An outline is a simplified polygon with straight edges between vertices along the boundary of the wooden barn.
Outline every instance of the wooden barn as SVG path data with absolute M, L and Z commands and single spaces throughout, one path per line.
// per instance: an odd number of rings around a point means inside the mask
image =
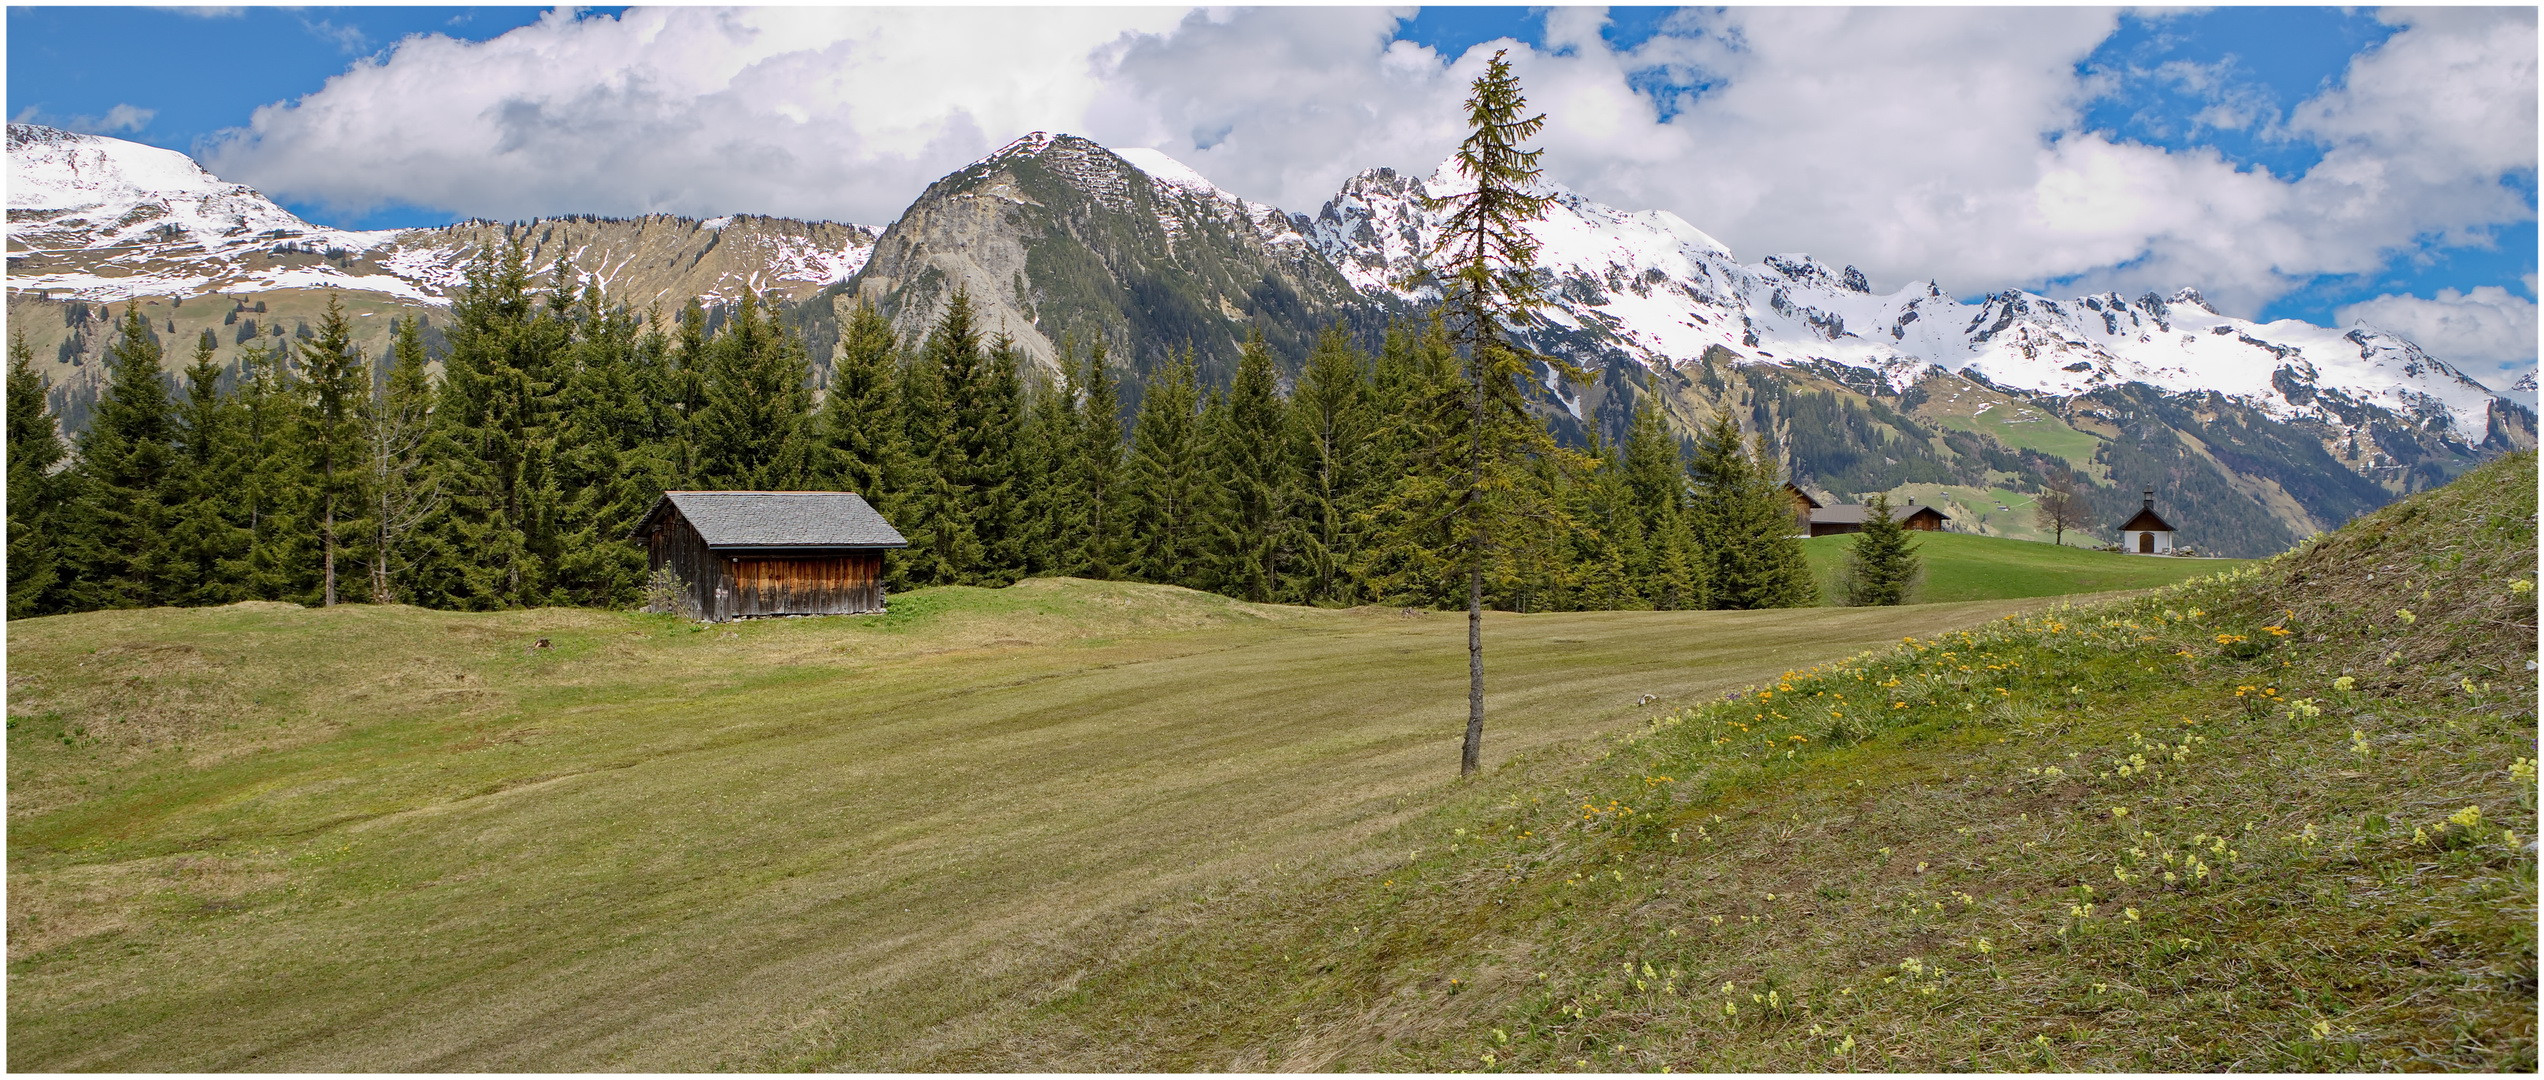
M 908 547 L 907 541 L 860 496 L 852 493 L 808 491 L 674 491 L 665 493 L 634 530 L 634 537 L 645 545 L 653 572 L 669 568 L 677 577 L 698 618 L 713 622 L 764 616 L 876 613 L 884 612 L 883 558 L 885 550 Z
M 1869 510 L 1864 505 L 1826 505 L 1797 485 L 1787 482 L 1783 489 L 1794 501 L 1798 533 L 1811 537 L 1861 532 Z M 1893 509 L 1904 528 L 1921 531 L 1941 531 L 1949 517 L 1932 506 L 1920 506 L 1912 502 Z

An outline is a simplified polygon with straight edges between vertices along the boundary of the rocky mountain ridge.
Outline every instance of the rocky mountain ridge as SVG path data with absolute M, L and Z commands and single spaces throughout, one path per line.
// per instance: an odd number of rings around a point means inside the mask
M 2212 519 L 2210 549 L 2259 554 L 2535 439 L 2532 381 L 2497 392 L 2394 333 L 2231 318 L 2209 308 L 2196 291 L 2055 298 L 2017 290 L 1961 301 L 1930 280 L 1878 295 L 1862 272 L 1793 253 L 1748 262 L 1668 211 L 1623 211 L 1553 187 L 1550 214 L 1536 226 L 1547 305 L 1528 342 L 1590 370 L 1589 384 L 1545 383 L 1547 417 L 1573 439 L 1618 436 L 1637 401 L 1656 397 L 1683 430 L 1727 411 L 1774 440 L 1796 478 L 1847 494 L 1882 490 L 1929 499 L 1971 530 L 2024 536 L 2024 494 L 2049 470 L 2070 466 L 2116 507 L 2152 485 Z M 561 257 L 639 309 L 768 289 L 798 299 L 797 320 L 823 358 L 848 307 L 873 301 L 915 342 L 955 289 L 968 290 L 985 323 L 1050 372 L 1064 342 L 1107 342 L 1132 401 L 1157 363 L 1189 349 L 1211 382 L 1223 382 L 1244 337 L 1257 332 L 1292 367 L 1324 328 L 1340 322 L 1369 344 L 1388 320 L 1419 312 L 1435 298 L 1420 280 L 1441 226 L 1422 200 L 1452 180 L 1375 168 L 1353 177 L 1313 215 L 1234 196 L 1166 154 L 1035 132 L 936 182 L 885 229 L 769 218 L 561 218 L 370 233 L 319 229 L 170 151 L 16 125 L 11 126 L 10 283 L 13 315 L 33 296 L 76 302 L 137 297 L 188 334 L 181 297 L 227 293 L 224 335 L 250 299 L 342 290 L 404 307 L 442 304 L 479 246 L 520 240 L 542 271 Z
M 111 302 L 138 296 L 244 295 L 286 290 L 336 290 L 431 306 L 444 304 L 481 247 L 519 240 L 533 266 L 545 272 L 560 258 L 638 308 L 653 304 L 675 308 L 694 295 L 728 303 L 746 289 L 801 297 L 853 274 L 871 253 L 875 230 L 855 225 L 743 214 L 703 220 L 666 214 L 629 218 L 561 217 L 509 223 L 474 221 L 430 229 L 344 230 L 313 225 L 246 186 L 221 181 L 181 153 L 122 140 L 15 123 L 8 127 L 9 191 L 7 237 L 9 290 L 64 300 Z

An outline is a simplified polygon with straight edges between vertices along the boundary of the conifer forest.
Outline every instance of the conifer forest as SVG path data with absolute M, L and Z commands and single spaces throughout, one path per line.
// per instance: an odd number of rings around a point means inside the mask
M 863 493 L 911 542 L 886 560 L 890 586 L 1003 585 L 1031 575 L 1067 575 L 1182 585 L 1264 603 L 1460 607 L 1470 584 L 1454 558 L 1463 426 L 1473 421 L 1457 351 L 1439 318 L 1400 321 L 1371 349 L 1330 328 L 1289 378 L 1260 339 L 1249 343 L 1227 386 L 1203 385 L 1188 351 L 1151 373 L 1132 404 L 1101 344 L 1068 344 L 1056 378 L 1035 371 L 956 294 L 921 340 L 903 341 L 871 306 L 850 317 L 825 372 L 772 304 L 747 296 L 725 311 L 693 301 L 673 318 L 633 312 L 563 271 L 543 282 L 516 251 L 487 250 L 474 262 L 434 349 L 416 317 L 400 322 L 387 357 L 365 357 L 335 308 L 306 340 L 272 343 L 220 364 L 207 337 L 179 380 L 163 375 L 163 342 L 136 309 L 122 313 L 103 391 L 85 430 L 65 439 L 24 342 L 12 340 L 8 396 L 8 611 L 11 618 L 97 609 L 258 601 L 399 603 L 468 610 L 564 605 L 627 607 L 645 602 L 648 565 L 629 532 L 664 489 L 842 490 Z M 1784 607 L 1819 602 L 1772 459 L 1721 417 L 1688 445 L 1647 404 L 1621 445 L 1564 446 L 1538 439 L 1506 481 L 1517 489 L 1482 585 L 1488 606 L 1515 611 Z

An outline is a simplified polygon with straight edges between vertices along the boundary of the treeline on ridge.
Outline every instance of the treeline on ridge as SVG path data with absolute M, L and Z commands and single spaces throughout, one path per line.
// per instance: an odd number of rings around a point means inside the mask
M 1005 336 L 985 334 L 958 293 L 921 341 L 903 344 L 870 306 L 849 317 L 821 392 L 801 339 L 752 296 L 713 328 L 698 301 L 661 329 L 565 270 L 541 290 L 516 250 L 480 253 L 455 299 L 438 358 L 415 317 L 399 322 L 387 357 L 367 361 L 334 304 L 306 340 L 252 344 L 233 368 L 216 362 L 208 332 L 181 381 L 163 375 L 161 345 L 135 304 L 124 311 L 89 425 L 67 444 L 24 342 L 12 340 L 8 396 L 9 616 L 247 600 L 396 602 L 472 611 L 542 605 L 633 606 L 646 594 L 647 560 L 628 532 L 664 489 L 824 489 L 862 492 L 912 543 L 886 560 L 890 586 L 999 585 L 1042 573 L 1165 582 L 1262 602 L 1459 606 L 1464 574 L 1444 559 L 1467 412 L 1459 361 L 1437 321 L 1399 322 L 1370 353 L 1337 327 L 1323 333 L 1285 394 L 1269 348 L 1252 340 L 1225 386 L 1204 386 L 1188 348 L 1152 375 L 1127 426 L 1104 348 L 1064 343 L 1063 375 L 1037 379 Z M 1519 474 L 1534 512 L 1499 521 L 1486 599 L 1504 610 L 1759 608 L 1818 602 L 1770 456 L 1720 416 L 1687 454 L 1649 403 L 1620 443 L 1538 453 Z

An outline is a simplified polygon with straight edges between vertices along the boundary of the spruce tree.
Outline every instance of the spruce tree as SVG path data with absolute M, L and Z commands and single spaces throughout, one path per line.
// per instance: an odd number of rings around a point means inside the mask
M 1191 585 L 1201 577 L 1211 502 L 1200 420 L 1196 362 L 1188 348 L 1151 376 L 1134 427 L 1123 487 L 1129 525 L 1131 577 L 1164 584 Z
M 896 398 L 899 359 L 890 324 L 870 302 L 861 301 L 848 320 L 823 400 L 819 429 L 828 457 L 824 466 L 830 483 L 840 490 L 859 493 L 889 520 L 897 517 L 896 475 L 907 468 L 901 460 L 906 452 Z
M 20 327 L 12 327 L 8 348 L 10 365 L 7 386 L 7 548 L 8 618 L 13 619 L 64 611 L 60 589 L 62 581 L 60 521 L 61 499 L 68 487 L 68 478 L 55 476 L 55 468 L 66 456 L 57 421 L 49 406 L 50 379 L 33 368 L 33 353 Z
M 1624 448 L 1623 470 L 1639 509 L 1645 542 L 1644 556 L 1635 569 L 1637 591 L 1661 610 L 1694 610 L 1708 606 L 1702 560 L 1692 527 L 1685 477 L 1677 440 L 1671 435 L 1656 397 L 1646 397 L 1636 412 Z
M 1242 345 L 1238 367 L 1211 432 L 1210 460 L 1219 512 L 1214 523 L 1215 586 L 1217 591 L 1257 603 L 1278 600 L 1290 547 L 1295 484 L 1282 440 L 1288 423 L 1287 405 L 1278 393 L 1277 371 L 1259 329 Z
M 692 425 L 696 454 L 696 481 L 702 488 L 718 490 L 785 490 L 803 487 L 812 463 L 811 405 L 808 367 L 800 341 L 753 296 L 746 291 L 736 312 L 705 347 L 706 359 L 701 375 L 703 404 Z
M 912 545 L 904 565 L 911 584 L 976 584 L 986 555 L 977 529 L 978 501 L 969 484 L 976 473 L 968 457 L 970 442 L 966 433 L 959 431 L 952 386 L 972 381 L 985 362 L 967 293 L 958 290 L 932 327 L 920 352 L 905 368 L 901 393 L 914 482 L 905 489 L 908 524 L 900 529 Z
M 1817 588 L 1796 536 L 1790 500 L 1783 492 L 1763 439 L 1746 445 L 1738 424 L 1725 414 L 1709 425 L 1689 466 L 1696 488 L 1695 515 L 1697 533 L 1711 559 L 1709 582 L 1713 607 L 1751 609 L 1802 606 L 1818 602 Z
M 172 501 L 181 496 L 176 420 L 162 371 L 160 346 L 138 303 L 128 304 L 119 337 L 109 349 L 107 383 L 78 442 L 78 499 L 67 516 L 65 552 L 75 571 L 68 585 L 71 610 L 152 606 L 170 602 L 172 570 L 166 535 Z
M 1613 448 L 1599 444 L 1594 434 L 1590 455 L 1594 466 L 1567 488 L 1570 552 L 1572 571 L 1564 607 L 1574 610 L 1633 610 L 1651 606 L 1637 587 L 1637 569 L 1650 566 L 1642 515 L 1623 460 Z
M 1369 599 L 1392 604 L 1444 608 L 1461 602 L 1465 569 L 1453 556 L 1455 501 L 1452 486 L 1459 462 L 1459 436 L 1466 418 L 1457 358 L 1444 323 L 1436 312 L 1419 334 L 1400 326 L 1390 329 L 1375 366 L 1372 383 L 1374 428 L 1369 459 L 1373 476 L 1388 478 L 1373 488 L 1374 501 L 1358 518 L 1362 542 L 1353 572 Z
M 1372 411 L 1366 357 L 1353 347 L 1339 325 L 1323 333 L 1302 367 L 1290 401 L 1287 458 L 1298 485 L 1297 507 L 1293 515 L 1296 553 L 1289 565 L 1289 598 L 1309 604 L 1349 604 L 1360 599 L 1359 584 L 1352 570 L 1360 555 L 1362 516 L 1370 505 L 1377 480 Z
M 418 529 L 439 507 L 443 497 L 425 455 L 434 399 L 420 317 L 411 315 L 395 323 L 388 367 L 376 383 L 365 414 L 368 449 L 371 545 L 369 593 L 372 604 L 396 603 L 409 598 L 409 567 L 420 558 Z
M 1077 384 L 1083 388 L 1084 402 L 1077 411 L 1078 429 L 1074 440 L 1072 489 L 1079 501 L 1077 511 L 1079 539 L 1072 554 L 1071 573 L 1101 581 L 1125 576 L 1131 555 L 1130 516 L 1123 475 L 1126 440 L 1116 384 L 1108 366 L 1108 349 L 1100 338 L 1092 344 Z
M 670 467 L 672 488 L 687 489 L 697 486 L 698 468 L 695 432 L 696 422 L 705 409 L 705 372 L 708 364 L 706 314 L 702 302 L 694 296 L 685 304 L 676 319 L 669 340 L 664 386 L 669 418 L 664 457 Z
M 452 302 L 448 347 L 426 455 L 441 491 L 447 496 L 422 525 L 433 561 L 415 566 L 415 593 L 430 605 L 482 610 L 539 603 L 546 597 L 555 492 L 548 468 L 553 449 L 556 375 L 569 331 L 534 299 L 518 244 L 499 253 L 482 248 Z
M 170 601 L 186 605 L 222 604 L 246 597 L 246 591 L 235 570 L 247 550 L 248 532 L 239 521 L 240 502 L 237 498 L 245 460 L 239 437 L 240 408 L 234 397 L 220 392 L 225 369 L 216 359 L 217 338 L 207 329 L 198 340 L 193 363 L 187 370 L 186 399 L 179 412 L 179 451 L 182 497 L 176 505 L 170 527 L 171 564 L 175 577 Z
M 1557 453 L 1545 429 L 1528 410 L 1525 388 L 1534 356 L 1508 340 L 1507 334 L 1523 327 L 1541 301 L 1532 272 L 1537 245 L 1526 226 L 1541 217 L 1550 197 L 1532 189 L 1542 151 L 1519 149 L 1545 125 L 1545 115 L 1525 116 L 1526 100 L 1503 52 L 1497 52 L 1473 85 L 1466 106 L 1470 132 L 1452 159 L 1472 189 L 1425 200 L 1426 208 L 1447 214 L 1434 256 L 1444 273 L 1444 303 L 1465 356 L 1466 426 L 1459 436 L 1460 473 L 1443 479 L 1443 493 L 1454 507 L 1451 557 L 1466 573 L 1470 686 L 1467 731 L 1461 752 L 1460 775 L 1473 775 L 1479 768 L 1485 710 L 1481 630 L 1484 576 L 1507 517 L 1540 510 L 1513 505 L 1509 496 L 1526 489 L 1513 481 L 1531 455 Z
M 1863 530 L 1853 538 L 1842 579 L 1845 602 L 1858 606 L 1886 606 L 1906 603 L 1921 572 L 1916 546 L 1909 542 L 1906 526 L 1895 516 L 1886 494 L 1876 494 L 1868 505 Z
M 230 576 L 250 598 L 273 600 L 306 596 L 314 577 L 315 560 L 308 530 L 301 527 L 307 505 L 305 475 L 296 436 L 300 417 L 300 387 L 284 349 L 257 342 L 242 348 L 235 399 L 240 423 L 236 427 L 241 523 L 247 531 L 246 550 Z
M 961 458 L 968 470 L 964 483 L 972 499 L 974 528 L 981 541 L 982 563 L 972 572 L 971 583 L 995 586 L 1010 584 L 1023 574 L 1027 559 L 1027 482 L 1022 474 L 1020 441 L 1027 405 L 1021 372 L 1022 356 L 1009 335 L 1001 331 L 981 356 L 983 362 L 961 381 L 948 371 L 948 392 L 964 451 Z
M 315 545 L 320 559 L 318 601 L 328 607 L 339 602 L 339 572 L 348 572 L 368 536 L 361 519 L 366 508 L 363 489 L 369 469 L 368 444 L 363 415 L 371 391 L 368 365 L 352 341 L 351 328 L 338 300 L 332 293 L 314 338 L 299 348 L 306 395 L 296 441 L 304 456 Z
M 588 285 L 573 321 L 576 328 L 572 367 L 564 388 L 556 475 L 563 502 L 560 508 L 561 549 L 555 578 L 560 600 L 578 605 L 612 607 L 631 605 L 641 593 L 648 567 L 645 555 L 629 534 L 662 492 L 666 469 L 644 437 L 646 406 L 635 396 L 639 334 L 637 320 L 622 308 L 607 307 L 596 284 Z
M 1027 574 L 1066 572 L 1083 541 L 1083 493 L 1079 490 L 1075 456 L 1080 421 L 1071 344 L 1064 340 L 1060 357 L 1061 377 L 1031 394 L 1015 455 L 1016 481 L 1022 490 L 1020 528 L 1023 572 Z

